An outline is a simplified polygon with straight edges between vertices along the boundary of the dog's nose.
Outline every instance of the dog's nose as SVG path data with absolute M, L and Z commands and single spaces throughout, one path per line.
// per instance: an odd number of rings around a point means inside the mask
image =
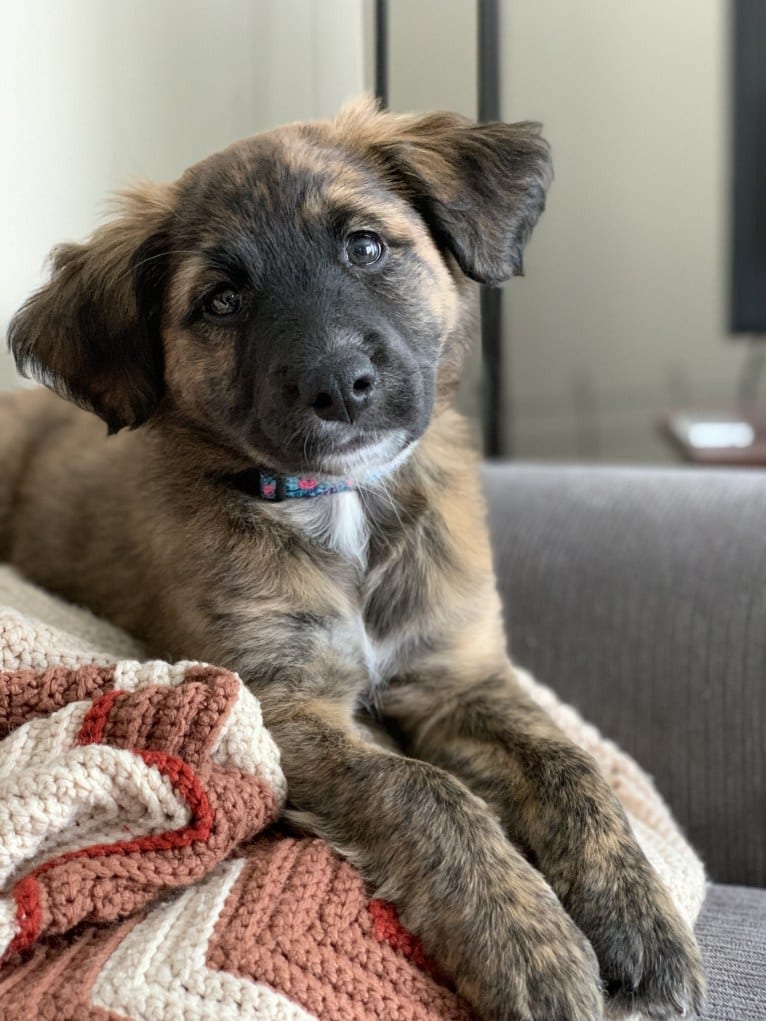
M 371 361 L 362 352 L 354 352 L 346 355 L 336 356 L 304 370 L 297 380 L 297 388 L 300 401 L 305 407 L 312 409 L 317 416 L 324 420 L 354 422 L 360 413 L 370 403 L 376 383 L 376 373 Z

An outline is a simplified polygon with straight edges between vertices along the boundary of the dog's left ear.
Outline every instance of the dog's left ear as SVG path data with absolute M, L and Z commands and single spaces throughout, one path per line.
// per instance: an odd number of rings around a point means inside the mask
M 456 114 L 440 113 L 421 116 L 397 115 L 382 112 L 368 99 L 341 110 L 337 123 L 343 133 L 350 137 L 419 211 L 440 248 L 451 251 L 464 274 L 484 284 L 497 284 L 523 272 L 523 248 L 544 207 L 546 191 L 552 177 L 550 150 L 536 123 L 526 122 L 511 124 L 497 122 L 476 124 Z
M 160 323 L 162 288 L 168 244 L 167 227 L 172 211 L 171 185 L 145 184 L 121 195 L 121 215 L 97 229 L 85 244 L 64 244 L 52 252 L 52 279 L 28 300 L 11 322 L 8 339 L 20 373 L 31 376 L 80 406 L 96 413 L 106 422 L 110 433 L 144 423 L 159 403 L 164 387 Z

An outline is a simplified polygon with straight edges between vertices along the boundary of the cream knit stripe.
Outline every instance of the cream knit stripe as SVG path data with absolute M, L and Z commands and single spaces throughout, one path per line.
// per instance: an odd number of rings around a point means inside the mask
M 211 760 L 223 766 L 233 766 L 266 779 L 274 792 L 281 807 L 285 804 L 287 791 L 286 780 L 280 765 L 280 754 L 276 744 L 264 724 L 259 701 L 241 682 L 239 694 L 211 752 Z
M 207 967 L 206 959 L 207 948 L 222 909 L 242 870 L 244 859 L 236 859 L 220 864 L 203 880 L 170 902 L 155 908 L 147 919 L 132 929 L 113 953 L 97 977 L 91 992 L 92 1005 L 138 1021 L 318 1021 L 315 1017 L 267 986 Z
M 78 663 L 66 664 L 61 657 L 50 661 L 68 665 L 77 665 L 81 662 L 94 662 L 93 652 L 98 661 L 106 663 L 116 659 L 130 658 L 137 659 L 145 658 L 141 644 L 116 627 L 97 617 L 84 608 L 65 602 L 29 582 L 9 566 L 0 565 L 0 616 L 5 608 L 13 608 L 16 614 L 37 625 L 44 621 L 46 631 L 54 635 L 56 642 L 53 646 L 38 644 L 38 649 L 45 653 L 49 650 L 59 652 L 66 649 L 78 659 Z M 18 667 L 0 667 L 4 669 L 17 669 Z M 0 654 L 3 648 L 0 640 Z
M 665 839 L 642 820 L 628 813 L 628 817 L 640 845 L 666 887 L 685 920 L 693 927 L 699 913 L 707 888 L 704 866 L 694 853 L 690 853 Z
M 0 669 L 7 671 L 23 669 L 31 669 L 41 671 L 54 664 L 72 668 L 92 663 L 105 666 L 112 661 L 112 657 L 92 650 L 85 644 L 70 636 L 41 624 L 31 622 L 22 616 L 5 608 L 0 608 Z
M 44 669 L 53 664 L 74 667 L 93 662 L 104 666 L 119 658 L 115 670 L 115 688 L 129 692 L 153 684 L 179 685 L 183 682 L 188 668 L 200 665 L 195 661 L 183 661 L 172 664 L 161 661 L 139 662 L 135 659 L 120 658 L 140 651 L 140 645 L 121 632 L 81 608 L 70 606 L 29 584 L 10 568 L 0 566 L 0 669 Z M 286 798 L 286 781 L 280 767 L 278 749 L 264 726 L 258 702 L 245 686 L 219 736 L 211 757 L 219 765 L 232 765 L 262 777 L 271 785 L 281 804 Z M 54 630 L 40 622 L 25 619 L 18 609 L 79 633 L 87 634 L 87 640 L 73 637 Z
M 16 920 L 16 903 L 12 898 L 0 896 L 0 958 L 15 937 L 18 931 L 18 926 Z
M 164 685 L 170 687 L 176 687 L 183 683 L 188 669 L 199 664 L 193 661 L 182 661 L 175 663 L 170 663 L 158 660 L 150 660 L 141 662 L 133 660 L 124 660 L 117 663 L 115 667 L 115 689 L 127 691 L 135 691 L 141 688 L 152 685 Z
M 67 829 L 49 834 L 40 852 L 27 861 L 14 876 L 14 883 L 28 875 L 46 862 L 64 855 L 97 845 L 111 845 L 116 843 L 160 834 L 187 825 L 188 818 L 176 827 L 165 817 L 152 819 L 144 817 L 137 820 L 126 820 L 124 815 L 115 816 L 109 806 L 105 808 L 96 808 L 80 819 L 79 824 L 71 832 Z
M 154 832 L 176 829 L 189 823 L 189 809 L 175 792 L 169 780 L 132 751 L 97 745 L 74 748 L 63 754 L 53 763 L 37 767 L 32 764 L 7 778 L 0 786 L 0 889 L 4 889 L 28 870 L 32 862 L 48 856 L 48 845 L 88 846 L 93 843 L 93 830 L 113 833 L 117 827 L 123 839 Z M 79 827 L 82 831 L 82 842 L 77 835 Z
M 12 731 L 0 744 L 0 785 L 14 772 L 33 768 L 38 768 L 51 763 L 64 752 L 72 749 L 86 714 L 93 703 L 83 701 L 71 703 L 52 715 L 31 720 Z

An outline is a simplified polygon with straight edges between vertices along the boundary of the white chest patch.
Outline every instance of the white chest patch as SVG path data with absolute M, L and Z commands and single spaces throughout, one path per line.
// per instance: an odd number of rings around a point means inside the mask
M 313 543 L 331 550 L 359 568 L 362 572 L 366 570 L 369 538 L 369 524 L 362 501 L 356 492 L 348 491 L 327 496 L 294 501 L 289 509 L 293 522 Z M 357 623 L 356 646 L 361 655 L 370 679 L 369 698 L 372 703 L 376 701 L 378 691 L 395 669 L 400 651 L 398 641 L 390 640 L 375 641 L 367 632 L 360 613 Z M 342 651 L 349 653 L 348 647 Z
M 295 522 L 314 542 L 365 568 L 369 535 L 368 523 L 360 497 L 356 492 L 348 491 L 297 502 Z
M 381 642 L 373 640 L 363 628 L 363 647 L 364 657 L 370 680 L 370 697 L 374 702 L 377 697 L 375 693 L 377 689 L 384 685 L 395 669 L 399 649 L 397 643 L 390 641 Z

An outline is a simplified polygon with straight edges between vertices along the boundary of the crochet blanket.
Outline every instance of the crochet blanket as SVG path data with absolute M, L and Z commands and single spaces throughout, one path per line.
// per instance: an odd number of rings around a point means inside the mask
M 358 873 L 318 839 L 296 838 L 274 825 L 286 793 L 277 750 L 263 724 L 257 700 L 227 671 L 195 663 L 143 662 L 139 645 L 109 625 L 26 584 L 9 569 L 0 567 L 0 1020 L 5 1021 L 169 1021 L 263 1019 L 349 1021 L 470 1021 L 471 1012 L 399 923 L 393 906 L 370 897 Z M 636 835 L 688 921 L 694 923 L 705 893 L 704 870 L 644 772 L 549 691 L 523 675 L 530 691 L 570 736 L 594 755 L 628 810 Z

